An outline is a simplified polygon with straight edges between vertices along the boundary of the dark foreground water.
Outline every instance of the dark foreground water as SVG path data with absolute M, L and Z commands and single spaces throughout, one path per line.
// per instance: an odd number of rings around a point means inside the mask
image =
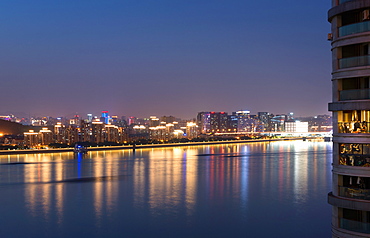
M 285 142 L 260 143 L 150 149 L 127 151 L 90 152 L 83 157 L 70 153 L 35 155 L 0 156 L 0 237 L 177 237 L 316 237 L 330 237 L 331 208 L 326 201 L 327 194 L 331 189 L 331 143 L 319 142 Z

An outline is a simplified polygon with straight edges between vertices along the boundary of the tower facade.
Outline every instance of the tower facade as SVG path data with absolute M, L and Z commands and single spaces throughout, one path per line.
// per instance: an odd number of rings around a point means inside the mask
M 328 13 L 328 20 L 331 24 L 331 32 L 328 36 L 332 46 L 332 101 L 329 105 L 329 109 L 333 114 L 333 165 L 332 176 L 333 180 L 332 189 L 328 196 L 328 201 L 332 206 L 332 237 L 370 237 L 370 86 L 370 0 L 332 0 L 332 7 Z
M 104 123 L 105 124 L 109 124 L 109 120 L 108 111 L 102 111 L 102 115 L 100 121 Z

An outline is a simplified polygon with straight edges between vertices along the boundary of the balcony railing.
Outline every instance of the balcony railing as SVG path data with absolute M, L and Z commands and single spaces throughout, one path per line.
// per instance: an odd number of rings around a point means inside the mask
M 366 66 L 370 65 L 370 55 L 367 55 L 363 56 L 351 57 L 339 59 L 339 68 L 345 68 L 362 66 Z
M 348 198 L 352 198 L 366 200 L 370 200 L 370 189 L 366 189 L 356 188 L 345 187 L 339 186 L 339 196 Z
M 370 89 L 356 89 L 352 90 L 343 90 L 339 92 L 340 94 L 340 99 L 341 101 L 348 100 L 355 100 L 370 99 Z
M 338 122 L 338 132 L 341 133 L 370 133 L 370 127 L 369 129 L 370 123 L 370 122 L 357 122 L 354 121 L 350 122 Z
M 368 223 L 356 221 L 351 220 L 343 218 L 340 218 L 340 228 L 342 228 L 350 231 L 364 233 L 370 234 L 370 223 Z
M 344 26 L 340 27 L 339 28 L 339 37 L 340 37 L 353 34 L 360 33 L 368 31 L 370 31 L 370 21 L 364 21 L 366 22 L 361 22 Z

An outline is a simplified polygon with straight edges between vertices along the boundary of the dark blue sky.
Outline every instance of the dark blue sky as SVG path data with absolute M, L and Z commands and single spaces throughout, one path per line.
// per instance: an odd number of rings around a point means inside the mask
M 250 110 L 254 113 L 261 111 L 276 113 L 294 112 L 296 116 L 327 114 L 327 104 L 331 98 L 331 75 L 330 42 L 326 41 L 326 36 L 330 31 L 330 26 L 326 19 L 327 11 L 330 7 L 330 1 L 316 0 L 307 1 L 287 0 L 278 1 L 268 0 L 249 1 L 245 0 L 155 0 L 123 0 L 119 1 L 101 0 L 60 0 L 56 1 L 26 0 L 5 0 L 0 2 L 0 59 L 1 97 L 0 112 L 22 112 L 33 115 L 68 116 L 77 112 L 82 115 L 108 110 L 112 114 L 132 116 L 169 115 L 185 118 L 192 118 L 200 111 L 223 111 Z

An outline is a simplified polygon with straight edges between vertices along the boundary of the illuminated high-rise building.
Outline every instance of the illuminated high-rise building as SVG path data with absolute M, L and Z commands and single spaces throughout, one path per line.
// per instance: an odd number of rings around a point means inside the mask
M 264 131 L 271 131 L 271 119 L 273 116 L 273 115 L 267 112 L 258 112 L 258 119 L 263 123 Z
M 237 119 L 237 131 L 240 132 L 254 132 L 255 127 L 254 124 L 255 124 L 253 119 L 251 119 L 250 112 L 251 111 L 241 110 L 234 113 L 236 115 Z
M 328 200 L 332 207 L 332 237 L 370 237 L 370 126 L 370 18 L 370 0 L 332 0 L 332 7 L 328 13 L 328 19 L 331 24 L 331 32 L 328 36 L 332 47 L 332 101 L 329 105 L 329 109 L 333 114 L 333 149 L 332 192 L 329 193 Z
M 39 133 L 38 132 L 34 132 L 34 130 L 29 130 L 28 132 L 24 132 L 24 139 L 25 145 L 29 147 L 30 148 L 34 148 L 38 146 L 40 142 L 39 135 Z
M 160 119 L 155 116 L 150 116 L 149 126 L 152 127 L 154 127 L 159 126 L 160 122 Z
M 136 122 L 137 118 L 135 117 L 129 117 L 128 120 L 128 125 L 136 124 Z
M 230 115 L 228 115 L 227 130 L 227 132 L 231 133 L 232 132 L 237 132 L 238 128 L 238 115 L 236 115 L 236 112 L 234 112 Z
M 110 117 L 110 121 L 111 119 L 110 124 L 117 125 L 119 123 L 119 119 L 117 115 L 114 115 Z
M 91 114 L 87 114 L 87 122 L 90 122 L 91 123 L 93 119 L 93 115 Z
M 211 129 L 210 122 L 210 112 L 199 112 L 197 116 L 197 122 L 200 135 L 201 134 L 205 134 L 210 132 L 210 127 Z
M 65 138 L 66 144 L 72 145 L 77 142 L 79 141 L 79 130 L 78 126 L 74 125 L 68 125 L 65 130 Z
M 105 129 L 104 127 L 105 133 L 105 137 L 104 141 L 111 142 L 119 143 L 119 131 L 118 126 L 112 125 L 105 125 Z
M 103 122 L 99 121 L 93 121 L 91 125 L 91 142 L 98 143 L 104 142 L 105 138 L 104 131 L 104 126 Z
M 72 125 L 78 125 L 80 120 L 79 115 L 76 114 L 76 116 L 75 114 L 73 119 L 72 117 L 69 121 L 69 124 Z
M 222 133 L 227 132 L 227 130 L 228 114 L 225 112 L 210 112 L 210 132 L 213 133 Z
M 286 121 L 284 125 L 285 129 L 285 132 L 292 132 L 297 133 L 295 132 L 302 133 L 307 133 L 308 131 L 308 122 L 303 122 L 295 120 L 289 120 L 291 121 Z
M 41 145 L 48 145 L 54 142 L 53 137 L 53 132 L 46 127 L 44 128 L 42 128 L 39 132 L 39 137 Z
M 186 134 L 187 138 L 192 139 L 192 138 L 196 138 L 198 135 L 198 130 L 197 126 L 198 127 L 196 123 L 191 121 L 192 122 L 187 122 L 187 124 L 185 128 L 186 128 Z
M 58 143 L 66 143 L 66 130 L 65 125 L 64 125 L 60 122 L 58 122 L 54 127 L 55 142 Z
M 284 131 L 284 124 L 287 119 L 287 116 L 283 114 L 279 115 L 277 115 L 271 118 L 270 123 L 271 131 Z
M 105 124 L 109 124 L 109 118 L 108 111 L 102 111 L 102 113 L 100 121 L 104 123 Z
M 90 141 L 91 139 L 92 132 L 91 131 L 91 122 L 87 122 L 87 121 L 82 120 L 80 121 L 79 136 L 79 141 L 86 142 Z

